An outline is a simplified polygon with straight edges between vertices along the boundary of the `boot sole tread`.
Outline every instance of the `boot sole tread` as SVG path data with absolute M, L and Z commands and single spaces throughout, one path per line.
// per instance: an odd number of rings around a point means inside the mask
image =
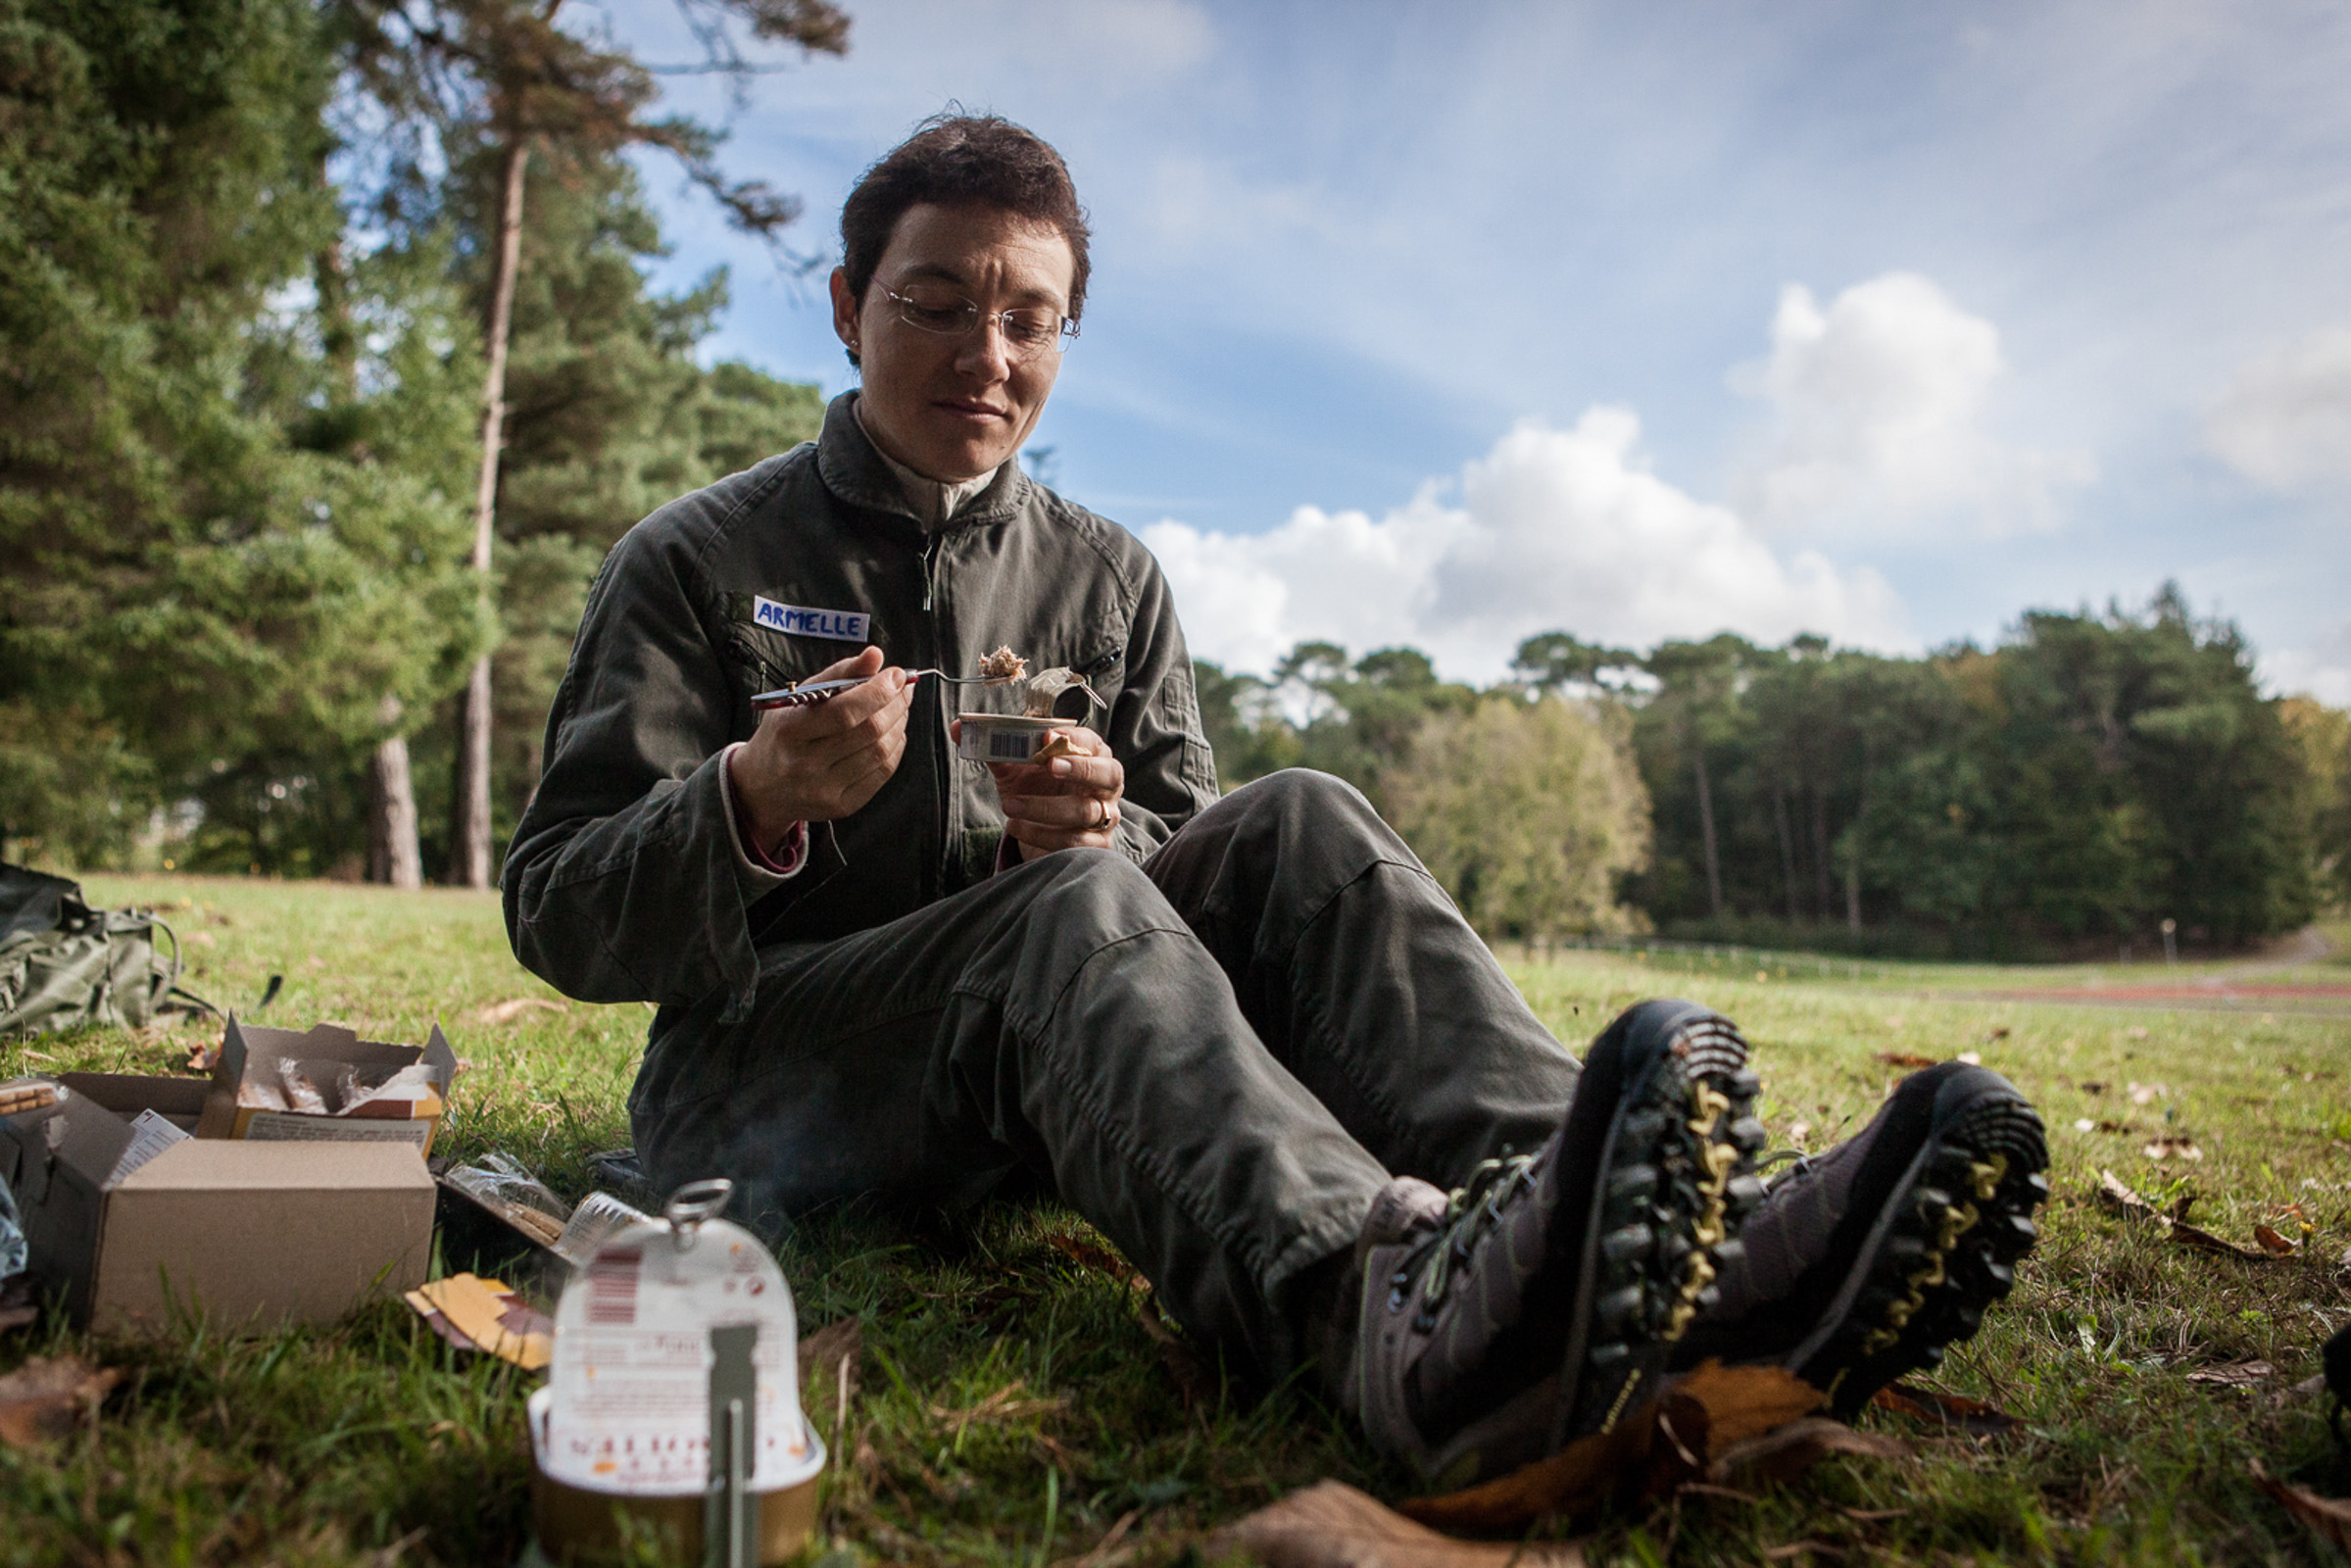
M 1882 1387 L 1910 1372 L 1941 1362 L 1944 1345 L 1974 1337 L 1985 1308 L 2005 1297 L 2013 1286 L 2013 1266 L 2037 1240 L 2031 1216 L 2047 1196 L 2045 1139 L 2039 1119 L 2020 1095 L 1990 1095 L 1931 1136 L 1934 1148 L 1914 1185 L 1893 1200 L 1900 1205 L 1895 1224 L 1874 1258 L 1860 1296 L 1838 1330 L 1797 1370 L 1829 1395 L 1831 1414 L 1848 1419 Z
M 1648 1073 L 1616 1113 L 1620 1138 L 1599 1183 L 1601 1225 L 1616 1247 L 1601 1247 L 1590 1290 L 1593 1312 L 1589 1342 L 1573 1374 L 1576 1395 L 1562 1440 L 1605 1430 L 1661 1382 L 1670 1347 L 1711 1302 L 1720 1247 L 1735 1237 L 1739 1219 L 1761 1194 L 1750 1176 L 1753 1152 L 1739 1135 L 1750 1124 L 1759 1081 L 1746 1067 L 1747 1047 L 1727 1019 L 1699 1018 L 1677 1036 L 1671 1056 Z M 1636 1225 L 1649 1233 L 1640 1246 L 1631 1245 Z

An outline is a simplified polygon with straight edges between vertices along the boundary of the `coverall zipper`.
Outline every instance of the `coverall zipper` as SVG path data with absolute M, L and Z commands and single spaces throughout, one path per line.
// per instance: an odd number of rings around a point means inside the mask
M 943 742 L 948 716 L 946 698 L 953 688 L 934 680 L 929 696 L 939 710 L 925 727 L 926 747 L 931 757 L 935 798 L 934 821 L 938 823 L 940 838 L 932 869 L 931 897 L 940 896 L 947 884 L 948 846 L 953 842 L 950 772 L 954 764 L 952 754 Z M 935 615 L 934 571 L 942 535 L 934 532 L 926 537 L 921 557 L 924 590 L 923 611 L 930 618 L 929 630 L 934 662 L 943 668 L 953 668 L 956 665 Z

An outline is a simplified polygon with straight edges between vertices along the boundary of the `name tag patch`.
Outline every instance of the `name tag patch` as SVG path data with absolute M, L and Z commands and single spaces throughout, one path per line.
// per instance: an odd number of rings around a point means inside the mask
M 756 624 L 789 634 L 809 636 L 864 644 L 868 642 L 870 616 L 866 613 L 785 605 L 762 597 L 755 597 L 753 618 Z

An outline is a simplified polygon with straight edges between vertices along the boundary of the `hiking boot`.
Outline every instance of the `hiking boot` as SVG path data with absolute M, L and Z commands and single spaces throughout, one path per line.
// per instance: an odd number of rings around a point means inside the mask
M 1647 1001 L 1626 1011 L 1592 1046 L 1562 1128 L 1537 1152 L 1486 1161 L 1450 1196 L 1416 1178 L 1397 1178 L 1380 1193 L 1359 1239 L 1360 1315 L 1340 1394 L 1377 1446 L 1452 1486 L 1505 1471 L 1612 1425 L 1658 1388 L 1669 1347 L 1709 1306 L 1740 1214 L 1761 1197 L 1761 1184 L 1746 1172 L 1764 1133 L 1749 1111 L 1758 1086 L 1742 1040 L 1729 1020 L 1689 1002 Z
M 1707 1356 L 1787 1365 L 1827 1395 L 1832 1414 L 1848 1418 L 1883 1386 L 1907 1372 L 1940 1363 L 1945 1344 L 1974 1336 L 1985 1307 L 2009 1295 L 2014 1266 L 2037 1239 L 2032 1213 L 2048 1196 L 2041 1119 L 2008 1079 L 1981 1066 L 1951 1060 L 1905 1078 L 1859 1135 L 1775 1178 L 1741 1231 L 1742 1250 L 1721 1270 L 1719 1301 L 1676 1348 L 1674 1363 L 1689 1366 Z

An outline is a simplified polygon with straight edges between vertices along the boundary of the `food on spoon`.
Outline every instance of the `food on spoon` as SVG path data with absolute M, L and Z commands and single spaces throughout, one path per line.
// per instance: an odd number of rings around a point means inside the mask
M 997 650 L 987 655 L 980 661 L 979 671 L 982 678 L 990 680 L 1013 681 L 1021 679 L 1025 675 L 1027 662 L 1024 657 L 1014 653 L 1007 645 L 1001 645 Z

